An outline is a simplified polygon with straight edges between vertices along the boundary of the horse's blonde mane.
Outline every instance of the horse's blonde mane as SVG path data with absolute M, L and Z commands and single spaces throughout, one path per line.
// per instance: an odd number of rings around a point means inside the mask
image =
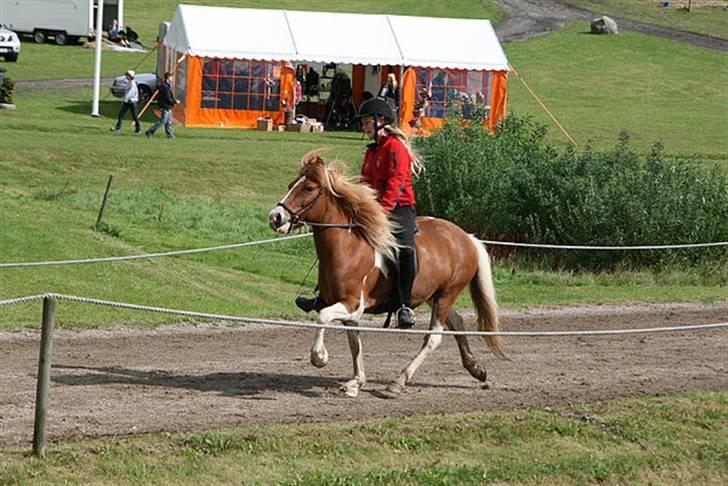
M 395 227 L 377 200 L 376 193 L 373 189 L 364 184 L 360 184 L 345 174 L 345 166 L 340 162 L 335 160 L 326 165 L 321 157 L 323 150 L 319 149 L 307 153 L 301 161 L 300 175 L 305 175 L 318 181 L 327 194 L 332 197 L 328 198 L 340 209 L 349 222 L 356 225 L 355 229 L 366 242 L 378 252 L 387 257 L 393 259 L 398 244 L 392 233 Z

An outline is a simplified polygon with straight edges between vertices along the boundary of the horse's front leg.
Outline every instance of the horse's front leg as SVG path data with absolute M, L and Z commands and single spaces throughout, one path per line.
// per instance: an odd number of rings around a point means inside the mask
M 359 332 L 353 331 L 347 332 L 354 368 L 354 378 L 341 386 L 341 390 L 349 397 L 357 397 L 360 388 L 366 383 L 364 371 L 362 348 Z M 325 325 L 336 321 L 340 321 L 347 325 L 356 326 L 363 312 L 363 302 L 359 305 L 357 309 L 352 312 L 344 303 L 340 302 L 321 310 L 318 317 L 318 322 Z M 324 343 L 324 329 L 317 329 L 311 351 L 311 363 L 318 367 L 324 367 L 328 361 L 328 355 Z
M 352 355 L 354 376 L 353 378 L 341 386 L 341 390 L 346 396 L 354 398 L 358 395 L 359 391 L 366 383 L 366 378 L 364 369 L 363 350 L 359 331 L 347 331 L 347 335 L 350 349 Z M 344 323 L 348 326 L 357 326 L 358 322 L 348 321 Z
M 324 342 L 325 329 L 316 329 L 313 343 L 310 354 L 310 363 L 317 367 L 321 368 L 327 365 L 329 357 Z

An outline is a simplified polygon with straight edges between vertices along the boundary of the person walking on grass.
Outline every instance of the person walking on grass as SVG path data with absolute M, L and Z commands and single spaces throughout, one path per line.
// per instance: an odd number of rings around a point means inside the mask
M 147 138 L 151 138 L 160 127 L 164 126 L 165 132 L 168 139 L 175 138 L 172 121 L 172 109 L 178 102 L 174 96 L 170 83 L 172 75 L 172 72 L 166 72 L 158 89 L 158 93 L 157 102 L 161 112 L 155 124 L 148 129 L 145 133 Z
M 141 133 L 141 125 L 136 111 L 139 98 L 139 92 L 137 84 L 134 80 L 135 74 L 134 70 L 129 70 L 124 74 L 128 82 L 124 94 L 121 99 L 121 104 L 116 125 L 110 130 L 114 132 L 121 132 L 122 121 L 127 111 L 131 111 L 131 115 L 135 125 L 135 133 L 137 134 Z

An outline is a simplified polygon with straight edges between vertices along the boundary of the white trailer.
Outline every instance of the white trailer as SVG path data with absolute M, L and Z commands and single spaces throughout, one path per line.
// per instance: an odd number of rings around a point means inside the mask
M 99 0 L 0 0 L 0 22 L 19 34 L 32 35 L 36 43 L 43 43 L 49 38 L 53 38 L 56 44 L 62 45 L 72 41 L 76 41 L 81 37 L 93 36 L 96 5 Z M 123 27 L 123 6 L 124 0 L 104 0 L 104 26 L 110 25 L 113 19 L 117 19 Z

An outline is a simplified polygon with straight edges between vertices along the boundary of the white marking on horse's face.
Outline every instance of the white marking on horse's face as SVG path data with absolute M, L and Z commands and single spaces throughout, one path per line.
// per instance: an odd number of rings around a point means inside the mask
M 291 187 L 289 191 L 279 203 L 279 206 L 277 206 L 269 212 L 269 226 L 275 231 L 282 233 L 286 233 L 290 231 L 291 227 L 291 219 L 293 215 L 281 206 L 286 202 L 296 187 L 306 180 L 306 176 L 301 176 Z
M 302 183 L 306 180 L 306 176 L 302 176 L 293 184 L 288 192 L 279 203 L 285 203 L 288 198 L 298 185 Z

